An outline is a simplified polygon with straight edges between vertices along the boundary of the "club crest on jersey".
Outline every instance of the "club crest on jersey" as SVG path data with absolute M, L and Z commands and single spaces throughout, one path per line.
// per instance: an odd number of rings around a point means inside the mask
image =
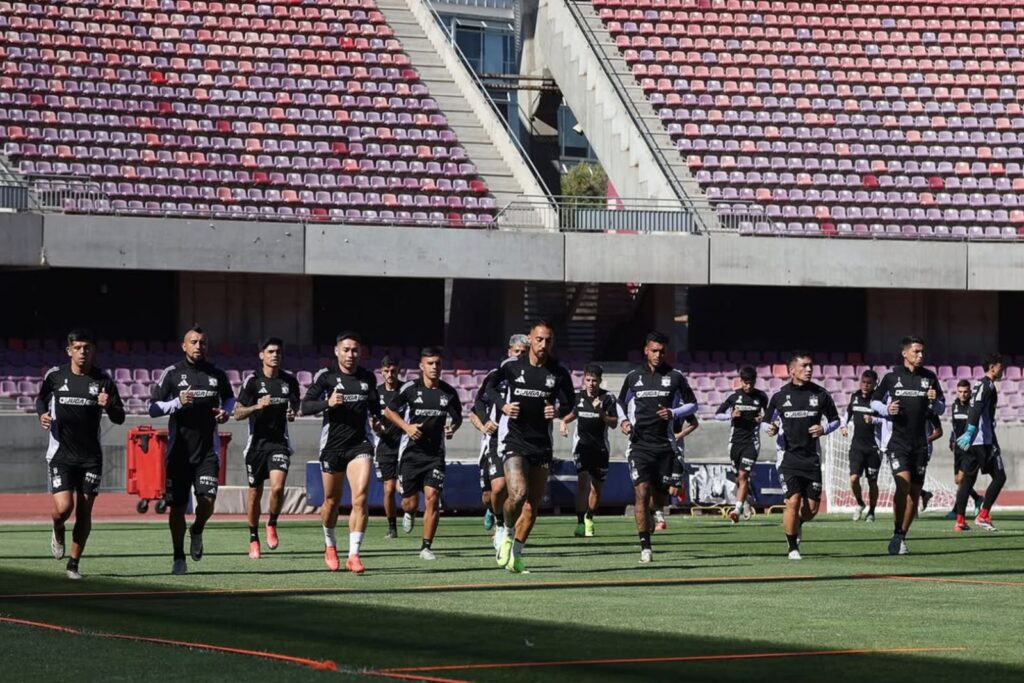
M 367 383 L 365 382 L 361 382 L 360 385 L 361 390 L 366 391 L 367 391 L 369 387 Z
M 439 400 L 440 402 L 440 406 L 443 408 L 448 406 L 449 400 L 447 397 L 442 396 Z
M 554 388 L 556 379 L 553 375 L 547 375 L 545 379 L 545 384 L 546 388 Z
M 218 386 L 218 382 L 216 378 L 214 377 L 210 377 L 209 376 L 208 381 L 210 387 L 216 387 Z
M 282 395 L 288 395 L 289 393 L 289 388 L 287 384 L 281 386 L 281 391 Z
M 930 388 L 930 380 L 923 378 L 920 380 L 921 386 L 921 388 L 926 390 Z
M 69 392 L 70 390 L 67 379 L 65 379 L 62 386 L 57 390 L 60 392 Z
M 671 378 L 667 376 L 665 376 L 661 378 L 661 386 L 664 387 L 669 387 L 671 384 Z
M 819 398 L 816 396 L 813 396 L 809 397 L 809 405 L 812 407 L 817 407 L 819 403 Z
M 99 385 L 95 383 L 91 383 L 88 388 L 89 394 L 93 396 L 97 396 L 99 392 Z

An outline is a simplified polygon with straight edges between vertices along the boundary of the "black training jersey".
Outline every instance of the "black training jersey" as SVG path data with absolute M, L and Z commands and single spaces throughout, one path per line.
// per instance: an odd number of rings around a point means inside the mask
M 553 448 L 552 421 L 544 417 L 545 405 L 556 406 L 556 416 L 563 417 L 571 411 L 575 393 L 569 372 L 552 358 L 540 367 L 533 366 L 527 358 L 518 358 L 509 358 L 497 369 L 490 392 L 491 399 L 501 417 L 499 424 L 499 440 L 505 451 L 521 455 L 537 453 L 550 453 Z M 501 412 L 507 403 L 519 403 L 519 416 L 513 419 Z
M 49 443 L 46 455 L 47 462 L 57 461 L 70 464 L 96 461 L 101 459 L 100 431 L 101 415 L 105 410 L 98 403 L 98 395 L 105 392 L 108 396 L 108 403 L 105 411 L 113 423 L 120 424 L 125 421 L 125 410 L 116 385 L 106 373 L 95 367 L 83 375 L 74 374 L 68 364 L 51 368 L 44 376 L 36 402 L 36 411 L 39 416 L 49 413 L 52 420 L 49 432 Z
M 749 394 L 741 390 L 735 391 L 725 399 L 716 412 L 716 417 L 723 416 L 719 419 L 730 419 L 731 425 L 729 445 L 743 445 L 752 444 L 759 447 L 760 422 L 759 417 L 763 417 L 768 405 L 768 398 L 765 392 L 755 388 Z M 733 410 L 741 411 L 740 417 L 731 417 Z
M 617 416 L 617 405 L 613 396 L 605 390 L 599 388 L 596 397 L 590 397 L 584 389 L 577 393 L 573 406 L 573 412 L 576 416 L 576 427 L 573 439 L 573 451 L 580 447 L 592 450 L 610 451 L 610 445 L 608 435 L 608 426 L 604 418 L 608 416 Z
M 951 407 L 951 443 L 955 443 L 956 439 L 965 433 L 969 422 L 971 404 L 970 399 L 962 403 L 959 399 L 955 399 Z
M 914 371 L 908 370 L 904 365 L 895 366 L 882 379 L 872 396 L 872 406 L 877 413 L 887 416 L 890 433 L 888 441 L 889 447 L 904 450 L 923 449 L 926 445 L 925 426 L 929 411 L 939 416 L 945 411 L 945 402 L 941 386 L 934 373 L 924 367 Z M 895 415 L 888 415 L 888 404 L 897 399 L 900 404 L 900 412 Z M 926 396 L 930 388 L 936 389 L 936 400 L 931 402 Z
M 387 419 L 382 419 L 381 424 L 383 428 L 382 432 L 378 436 L 378 449 L 391 454 L 397 454 L 403 433 L 401 429 Z M 393 398 L 398 393 L 398 389 L 387 389 L 385 384 L 381 383 L 377 388 L 381 412 L 387 407 Z
M 989 445 L 997 443 L 995 431 L 995 417 L 998 400 L 998 392 L 994 381 L 989 376 L 984 376 L 974 385 L 971 401 L 971 406 L 968 423 L 978 429 L 971 445 Z
M 304 415 L 323 413 L 323 419 L 320 442 L 320 454 L 341 452 L 364 443 L 372 444 L 374 440 L 369 424 L 370 414 L 380 420 L 380 400 L 377 394 L 375 375 L 363 368 L 358 366 L 352 375 L 335 368 L 322 368 L 315 376 L 302 401 L 301 410 Z M 340 393 L 343 402 L 334 407 L 329 407 L 328 400 L 333 393 Z
M 770 400 L 767 412 L 767 422 L 773 422 L 781 417 L 781 428 L 778 434 L 778 448 L 783 454 L 781 467 L 806 470 L 820 468 L 820 438 L 811 437 L 808 430 L 815 425 L 821 425 L 823 419 L 827 422 L 826 433 L 839 426 L 838 412 L 830 394 L 822 387 L 812 382 L 800 385 L 788 382 Z
M 483 424 L 489 422 L 500 423 L 498 412 L 493 400 L 492 391 L 502 391 L 497 381 L 498 370 L 494 369 L 487 373 L 476 395 L 472 410 Z M 484 433 L 481 440 L 482 447 L 497 447 L 499 435 L 497 429 L 492 435 Z
M 397 413 L 409 424 L 418 425 L 422 436 L 419 440 L 413 441 L 402 431 L 399 453 L 400 459 L 416 457 L 430 459 L 443 458 L 445 454 L 445 428 L 447 421 L 451 419 L 453 427 L 458 427 L 462 421 L 462 406 L 456 390 L 446 382 L 440 381 L 432 388 L 427 387 L 421 378 L 406 383 L 395 393 L 389 402 L 388 408 Z
M 697 411 L 696 397 L 682 373 L 664 364 L 652 372 L 647 366 L 633 370 L 626 375 L 618 397 L 619 405 L 632 426 L 629 438 L 634 447 L 675 448 L 674 419 L 687 416 Z M 657 413 L 662 407 L 673 411 L 673 419 L 664 420 Z
M 851 449 L 864 451 L 876 449 L 881 446 L 881 434 L 884 418 L 878 416 L 871 405 L 872 395 L 865 395 L 859 390 L 850 395 L 846 417 L 846 426 L 852 429 Z
M 150 416 L 169 415 L 168 457 L 183 457 L 192 463 L 197 463 L 212 454 L 219 455 L 220 443 L 215 413 L 220 408 L 230 413 L 235 402 L 231 385 L 224 372 L 205 360 L 194 364 L 186 359 L 165 369 L 154 389 L 150 409 Z M 183 406 L 179 396 L 186 391 L 194 398 L 191 404 Z
M 277 377 L 266 377 L 261 368 L 244 383 L 238 397 L 238 403 L 245 407 L 255 406 L 264 396 L 270 396 L 270 406 L 251 414 L 248 420 L 248 438 L 244 452 L 245 456 L 258 452 L 270 452 L 292 454 L 288 431 L 287 412 L 290 406 L 297 413 L 301 400 L 299 383 L 293 375 L 280 370 Z

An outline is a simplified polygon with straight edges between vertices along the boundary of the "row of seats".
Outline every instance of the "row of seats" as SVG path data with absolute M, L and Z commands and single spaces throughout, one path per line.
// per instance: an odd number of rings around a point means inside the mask
M 767 236 L 834 237 L 879 239 L 923 239 L 988 241 L 1024 239 L 1024 227 L 987 227 L 938 224 L 908 224 L 804 222 L 779 220 L 771 222 L 746 220 L 738 223 L 739 234 Z M 1024 222 L 1024 218 L 1017 221 Z
M 781 23 L 784 18 L 799 21 L 798 17 L 804 17 L 805 21 L 812 17 L 819 16 L 823 18 L 838 17 L 912 17 L 923 16 L 934 18 L 951 16 L 978 17 L 1002 17 L 1024 18 L 1024 9 L 1014 0 L 929 0 L 921 2 L 881 3 L 845 3 L 799 2 L 770 0 L 594 0 L 595 7 L 677 9 L 756 12 L 767 23 Z

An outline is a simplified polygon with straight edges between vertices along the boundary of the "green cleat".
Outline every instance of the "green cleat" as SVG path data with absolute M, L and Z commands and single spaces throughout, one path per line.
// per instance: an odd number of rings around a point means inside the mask
M 520 557 L 512 557 L 506 566 L 507 570 L 512 573 L 524 573 L 526 570 L 524 560 Z
M 595 527 L 594 520 L 590 518 L 586 518 L 584 524 L 584 537 L 593 537 L 595 534 Z
M 510 560 L 513 543 L 513 539 L 509 536 L 504 538 L 496 553 L 496 561 L 499 566 L 504 567 L 508 565 Z
M 492 511 L 489 508 L 485 513 L 483 520 L 483 526 L 486 531 L 490 531 L 494 528 L 495 524 L 495 517 Z
M 575 528 L 574 533 L 574 537 L 584 537 L 585 533 L 585 527 L 584 523 L 578 523 Z

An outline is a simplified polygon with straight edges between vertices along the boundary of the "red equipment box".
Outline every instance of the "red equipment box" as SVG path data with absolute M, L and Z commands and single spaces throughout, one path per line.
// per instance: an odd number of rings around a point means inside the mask
M 135 510 L 141 514 L 147 512 L 150 501 L 155 501 L 155 512 L 162 513 L 166 510 L 165 493 L 168 429 L 155 429 L 147 424 L 129 430 L 127 438 L 127 464 L 126 483 L 127 493 L 140 496 Z M 232 437 L 231 432 L 220 432 L 220 464 L 218 482 L 221 485 L 225 484 L 226 478 L 228 450 Z

